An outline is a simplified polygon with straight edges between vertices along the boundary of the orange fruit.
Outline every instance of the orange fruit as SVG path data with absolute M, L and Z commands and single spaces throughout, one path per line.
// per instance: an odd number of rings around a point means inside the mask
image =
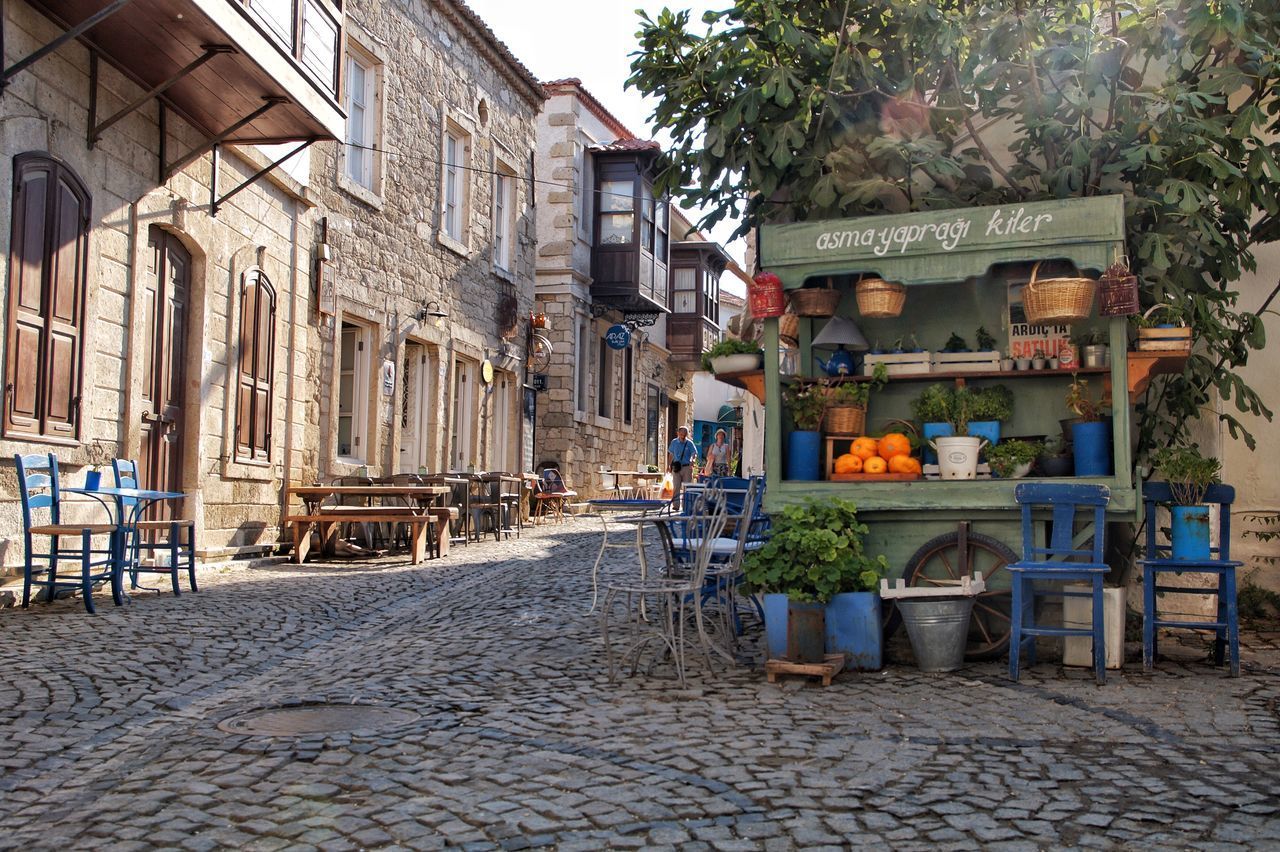
M 884 459 L 878 456 L 872 456 L 864 461 L 863 466 L 863 472 L 870 474 L 882 474 L 886 472 L 888 467 L 888 462 Z
M 834 468 L 835 474 L 849 474 L 860 473 L 863 468 L 863 459 L 851 453 L 847 453 L 838 457 L 835 462 Z
M 859 437 L 853 441 L 849 452 L 865 461 L 877 455 L 878 451 L 878 443 L 874 438 L 866 437 Z
M 878 455 L 886 460 L 890 460 L 898 456 L 909 456 L 911 452 L 910 442 L 906 435 L 899 433 L 888 433 L 878 441 Z
M 918 460 L 908 455 L 896 455 L 888 460 L 888 470 L 890 473 L 911 474 L 917 474 L 921 473 L 921 466 Z

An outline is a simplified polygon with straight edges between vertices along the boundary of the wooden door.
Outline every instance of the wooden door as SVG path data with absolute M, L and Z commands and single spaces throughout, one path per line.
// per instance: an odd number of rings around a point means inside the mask
M 413 341 L 406 343 L 401 386 L 401 440 L 399 454 L 399 473 L 418 473 L 421 467 L 427 466 L 428 435 L 431 421 L 432 373 L 427 346 Z
M 191 256 L 174 236 L 153 225 L 149 231 L 149 259 L 143 294 L 145 327 L 150 335 L 142 387 L 142 436 L 139 463 L 141 484 L 147 489 L 182 491 L 182 472 L 184 380 L 191 265 Z M 150 519 L 164 519 L 171 516 L 173 505 L 163 502 L 153 507 Z

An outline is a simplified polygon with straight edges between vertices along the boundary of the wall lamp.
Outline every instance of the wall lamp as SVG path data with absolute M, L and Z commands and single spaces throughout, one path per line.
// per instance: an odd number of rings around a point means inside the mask
M 428 318 L 445 318 L 449 315 L 442 310 L 439 302 L 435 300 L 430 300 L 422 305 L 415 316 L 416 321 L 421 322 Z

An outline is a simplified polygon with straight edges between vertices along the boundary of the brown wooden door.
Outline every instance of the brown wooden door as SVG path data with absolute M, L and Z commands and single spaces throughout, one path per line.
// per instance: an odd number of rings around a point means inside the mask
M 149 231 L 149 258 L 143 298 L 145 326 L 151 335 L 143 381 L 141 454 L 139 460 L 142 487 L 158 490 L 182 491 L 182 472 L 184 376 L 191 266 L 191 257 L 176 238 L 153 225 Z M 166 502 L 154 506 L 149 518 L 162 519 L 171 517 L 173 506 Z

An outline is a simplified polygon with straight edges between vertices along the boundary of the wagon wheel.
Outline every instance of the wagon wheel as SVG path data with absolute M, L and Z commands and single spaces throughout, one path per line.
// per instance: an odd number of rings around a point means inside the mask
M 980 572 L 988 588 L 975 599 L 965 657 L 969 661 L 993 659 L 1004 654 L 1007 648 L 1011 631 L 1011 582 L 1005 566 L 1018 557 L 1006 544 L 990 536 L 968 532 L 968 574 Z M 952 532 L 935 537 L 920 547 L 907 563 L 903 576 L 908 586 L 938 586 L 938 580 L 959 580 L 959 532 Z M 891 636 L 902 620 L 897 608 L 893 607 L 885 622 L 885 637 Z
M 533 372 L 538 373 L 544 372 L 549 368 L 553 351 L 551 342 L 543 335 L 535 333 L 532 338 L 527 361 L 529 369 Z

